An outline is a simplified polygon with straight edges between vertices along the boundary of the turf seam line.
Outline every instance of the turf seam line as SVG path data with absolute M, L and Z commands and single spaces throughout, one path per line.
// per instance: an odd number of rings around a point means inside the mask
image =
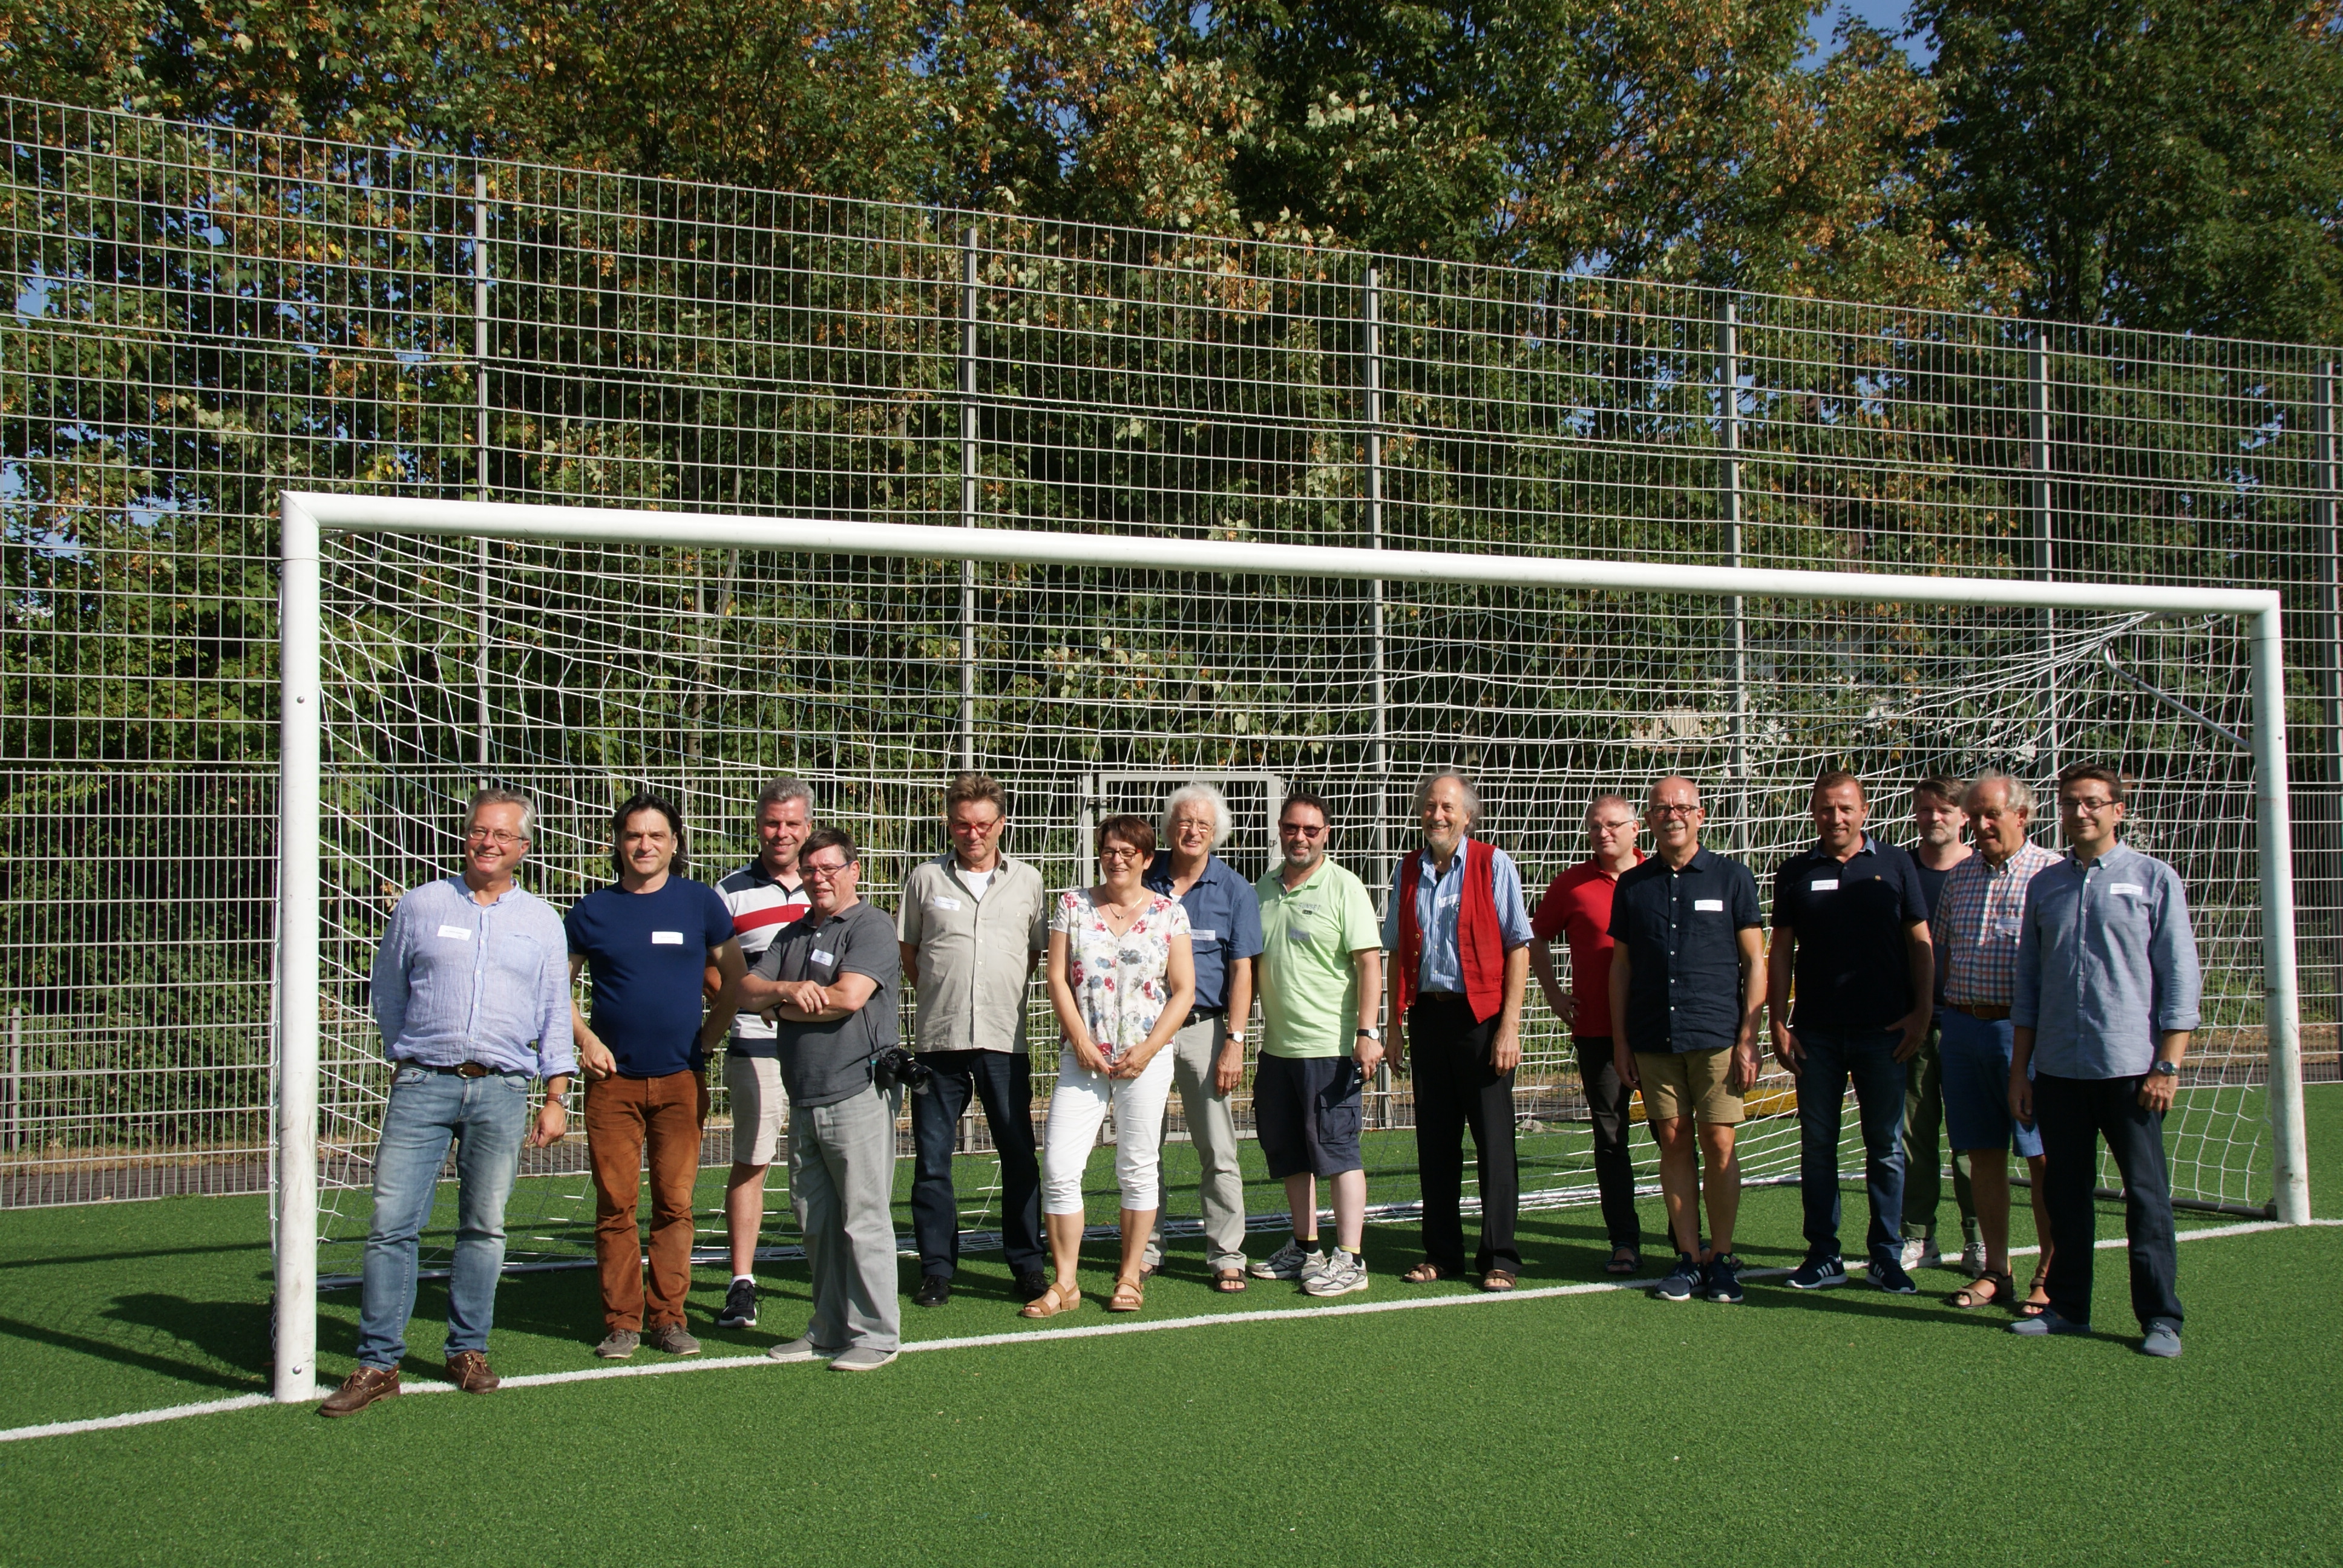
M 1656 1279 L 1586 1282 L 1568 1285 L 1404 1300 L 1213 1313 L 1151 1322 L 1125 1322 L 920 1341 L 900 1347 L 903 1354 L 1103 1337 L 1228 1324 L 1292 1321 L 1559 1298 L 1648 1289 L 1659 1283 Z M 97 1418 L 0 1430 L 0 1442 L 130 1427 L 276 1403 L 269 1395 L 251 1395 Z M 722 1370 L 779 1366 L 760 1352 L 756 1355 L 681 1359 L 644 1365 L 600 1367 L 504 1378 L 501 1387 L 514 1389 Z M 2274 1220 L 2180 1231 L 2177 1241 L 2218 1239 L 2293 1228 Z M 401 1396 L 459 1392 L 451 1383 L 424 1382 L 404 1385 Z M 1745 1269 L 1745 1281 L 1785 1277 L 1790 1269 Z M 2097 1251 L 2127 1247 L 2127 1237 L 2098 1240 Z M 2343 1220 L 2313 1219 L 2309 1227 L 2343 1227 Z M 2039 1248 L 2011 1249 L 2012 1256 L 2036 1253 Z

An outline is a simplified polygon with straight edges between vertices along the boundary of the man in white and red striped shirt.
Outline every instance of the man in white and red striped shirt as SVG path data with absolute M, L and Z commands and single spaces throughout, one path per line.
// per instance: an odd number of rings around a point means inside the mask
M 745 1009 L 734 1017 L 724 1074 L 732 1116 L 732 1161 L 727 1182 L 726 1210 L 732 1281 L 717 1323 L 723 1327 L 753 1327 L 757 1322 L 753 1261 L 762 1218 L 765 1180 L 787 1118 L 787 1101 L 779 1076 L 776 1027 Z M 798 865 L 800 849 L 812 829 L 810 786 L 790 778 L 768 784 L 758 798 L 755 828 L 759 845 L 758 858 L 718 884 L 743 957 L 751 966 L 786 927 L 805 916 L 811 904 Z

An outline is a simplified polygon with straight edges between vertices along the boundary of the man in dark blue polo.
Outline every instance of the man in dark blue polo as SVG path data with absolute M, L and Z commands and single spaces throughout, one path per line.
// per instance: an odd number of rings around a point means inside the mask
M 1798 1082 L 1805 1261 L 1788 1278 L 1794 1289 L 1818 1289 L 1847 1282 L 1838 1242 L 1841 1214 L 1837 1156 L 1845 1094 L 1853 1081 L 1864 1142 L 1870 1221 L 1866 1238 L 1870 1279 L 1884 1290 L 1907 1295 L 1916 1289 L 1899 1259 L 1905 1172 L 1902 1133 L 1908 1062 L 1926 1040 L 1933 1012 L 1933 960 L 1926 900 L 1911 855 L 1866 834 L 1867 799 L 1857 778 L 1835 770 L 1818 778 L 1809 800 L 1818 842 L 1784 862 L 1775 876 L 1767 1004 L 1775 1054 Z
M 1655 1292 L 1662 1300 L 1741 1302 L 1740 1261 L 1732 1250 L 1741 1185 L 1735 1131 L 1746 1114 L 1742 1098 L 1758 1075 L 1757 1030 L 1764 997 L 1762 926 L 1755 880 L 1744 864 L 1701 848 L 1698 836 L 1706 818 L 1694 782 L 1672 775 L 1653 785 L 1644 811 L 1656 852 L 1618 879 L 1609 929 L 1615 942 L 1609 981 L 1616 1072 L 1628 1088 L 1640 1091 L 1659 1153 L 1659 1177 L 1678 1261 Z M 1711 1244 L 1703 1249 L 1699 1232 L 1704 1167 Z

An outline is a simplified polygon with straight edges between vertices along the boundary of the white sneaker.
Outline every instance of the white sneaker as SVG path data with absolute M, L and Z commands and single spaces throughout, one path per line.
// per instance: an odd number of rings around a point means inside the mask
M 1330 1297 L 1366 1291 L 1371 1282 L 1362 1256 L 1347 1252 L 1338 1247 L 1328 1253 L 1322 1266 L 1302 1281 L 1302 1291 L 1314 1297 Z
M 1962 1273 L 1972 1278 L 1984 1272 L 1986 1267 L 1986 1254 L 1982 1241 L 1968 1242 L 1964 1248 L 1959 1261 Z
M 1899 1260 L 1901 1266 L 1907 1271 L 1923 1268 L 1935 1268 L 1943 1266 L 1942 1253 L 1932 1239 L 1912 1238 L 1904 1241 Z
M 1323 1251 L 1306 1251 L 1290 1236 L 1288 1241 L 1266 1259 L 1252 1262 L 1247 1266 L 1249 1274 L 1260 1279 L 1303 1280 L 1325 1264 L 1326 1259 Z

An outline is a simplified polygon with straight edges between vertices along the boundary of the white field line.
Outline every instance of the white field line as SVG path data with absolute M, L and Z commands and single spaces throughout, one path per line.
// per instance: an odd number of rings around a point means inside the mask
M 1171 1320 L 1111 1322 L 922 1341 L 901 1346 L 905 1354 L 1004 1346 L 1220 1326 L 1516 1302 L 1653 1288 L 1657 1279 L 1597 1282 L 1467 1295 L 1213 1313 Z M 773 1366 L 764 1355 L 680 1359 L 640 1365 L 599 1367 L 504 1378 L 499 1391 L 642 1377 Z M 276 1402 L 265 1394 L 247 1395 L 99 1418 L 0 1430 L 0 1442 L 117 1429 L 245 1409 Z M 2227 1238 L 2289 1228 L 2278 1221 L 2264 1221 L 2179 1231 L 2178 1241 Z M 456 1392 L 455 1385 L 440 1382 L 407 1383 L 400 1397 Z M 1786 1276 L 1788 1269 L 1745 1270 L 1743 1279 L 1760 1280 Z M 2118 1250 L 2128 1244 L 2126 1237 L 2098 1240 L 2097 1250 Z M 2313 1219 L 2312 1227 L 2343 1227 L 2343 1220 Z M 2039 1248 L 2015 1248 L 2012 1256 L 2034 1254 Z

